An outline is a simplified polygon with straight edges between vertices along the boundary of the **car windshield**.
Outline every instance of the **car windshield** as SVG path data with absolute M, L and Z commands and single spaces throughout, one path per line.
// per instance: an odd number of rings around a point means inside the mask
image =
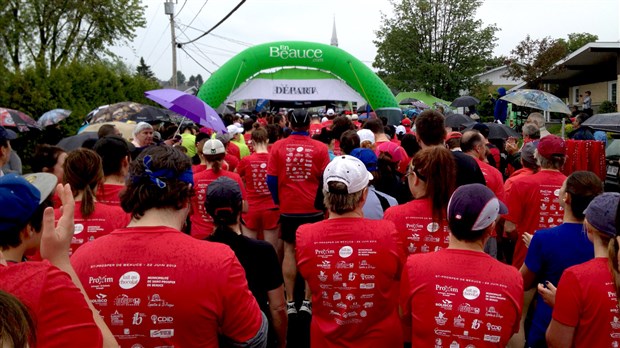
M 606 155 L 606 157 L 616 157 L 620 158 L 620 139 L 613 139 L 609 144 L 606 149 L 605 151 Z

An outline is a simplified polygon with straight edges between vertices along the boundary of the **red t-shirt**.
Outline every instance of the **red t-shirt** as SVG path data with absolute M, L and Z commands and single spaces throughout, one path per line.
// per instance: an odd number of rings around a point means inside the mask
M 277 207 L 274 203 L 271 195 L 266 183 L 267 165 L 269 154 L 267 153 L 255 153 L 251 155 L 244 157 L 237 168 L 237 172 L 240 176 L 245 184 L 248 196 L 249 211 L 272 209 Z
M 324 170 L 330 161 L 327 146 L 320 142 L 312 139 L 306 135 L 293 134 L 273 144 L 269 154 L 267 174 L 278 177 L 278 191 L 281 214 L 299 214 L 320 212 L 313 207 L 318 186 Z
M 404 249 L 407 255 L 418 253 L 424 253 L 436 251 L 447 247 L 449 243 L 449 230 L 447 222 L 445 219 L 438 222 L 433 221 L 432 212 L 432 202 L 430 198 L 423 198 L 414 200 L 404 204 L 388 208 L 384 215 L 384 219 L 394 223 L 402 239 Z
M 519 178 L 523 176 L 528 176 L 534 174 L 533 170 L 529 168 L 525 167 L 522 168 L 513 172 L 510 176 L 505 182 L 504 185 L 504 189 L 506 193 L 511 187 L 513 182 Z
M 322 128 L 329 127 L 333 125 L 333 120 L 328 120 L 321 123 Z
M 268 123 L 267 119 L 263 117 L 264 118 L 258 118 L 257 121 L 261 126 L 265 127 L 269 124 Z
M 255 151 L 253 147 L 252 134 L 250 133 L 245 133 L 243 134 L 245 142 L 245 143 L 250 151 L 250 153 L 254 153 Z
M 192 171 L 194 175 L 205 170 L 206 170 L 207 167 L 206 164 L 200 164 L 196 165 L 192 165 Z
M 398 284 L 404 260 L 404 255 L 398 234 L 393 224 L 387 221 L 356 218 L 339 218 L 326 220 L 313 224 L 302 225 L 297 231 L 296 240 L 296 253 L 299 271 L 307 281 L 312 292 L 313 312 L 311 326 L 311 347 L 402 347 L 403 340 L 398 312 Z
M 564 325 L 575 328 L 573 347 L 615 347 L 614 343 L 620 338 L 620 318 L 614 283 L 609 269 L 607 257 L 598 257 L 585 263 L 571 267 L 565 270 L 557 287 L 555 305 L 553 311 L 553 319 Z
M 97 201 L 106 204 L 120 207 L 120 194 L 126 187 L 125 185 L 113 184 L 105 184 L 98 186 L 98 191 L 96 195 Z
M 238 165 L 240 160 L 236 157 L 235 156 L 228 153 L 226 153 L 224 159 L 224 161 L 222 165 L 222 168 L 231 172 L 235 171 Z
M 434 253 L 412 255 L 408 258 L 401 281 L 400 304 L 403 315 L 412 319 L 412 347 L 466 347 L 470 344 L 476 347 L 505 347 L 511 336 L 519 330 L 523 296 L 523 281 L 519 272 L 511 266 L 505 265 L 482 252 L 451 249 L 444 249 Z
M 244 342 L 255 336 L 261 324 L 261 314 L 255 299 L 248 289 L 245 273 L 231 249 L 223 244 L 196 240 L 174 229 L 161 226 L 120 229 L 79 249 L 71 260 L 74 267 L 92 302 L 122 347 L 134 347 L 139 344 L 145 347 L 165 346 L 186 347 L 218 347 L 218 333 L 239 342 Z
M 317 135 L 321 133 L 322 128 L 324 128 L 324 126 L 323 125 L 319 123 L 320 124 L 310 124 L 309 130 L 310 136 L 315 135 Z
M 210 169 L 206 170 L 194 175 L 194 187 L 195 193 L 191 198 L 191 212 L 190 216 L 191 226 L 191 230 L 190 235 L 198 239 L 203 239 L 210 235 L 213 232 L 214 226 L 212 217 L 207 213 L 204 205 L 207 191 L 208 184 L 214 181 L 219 177 L 224 176 L 236 181 L 239 185 L 241 190 L 243 199 L 247 201 L 247 196 L 245 188 L 239 175 L 235 173 L 225 170 L 221 170 L 216 174 Z
M 230 143 L 229 141 L 226 151 L 226 153 L 232 155 L 238 159 L 239 160 L 241 159 L 240 150 L 238 146 L 239 145 L 237 145 L 231 141 Z
M 48 261 L 36 262 L 31 261 L 12 264 L 8 267 L 0 266 L 0 289 L 15 296 L 28 307 L 36 323 L 35 330 L 38 347 L 103 347 L 102 335 L 93 318 L 93 314 L 79 289 L 73 283 L 68 274 L 53 266 Z
M 508 214 L 504 215 L 505 219 L 515 224 L 517 229 L 518 234 L 512 264 L 518 269 L 522 266 L 527 252 L 527 248 L 521 238 L 524 232 L 532 234 L 537 230 L 558 226 L 563 222 L 563 209 L 560 204 L 559 199 L 559 192 L 562 185 L 566 178 L 561 172 L 546 170 L 542 170 L 535 174 L 518 178 L 513 181 L 509 191 L 506 192 L 506 198 L 505 202 L 508 209 Z
M 93 213 L 86 218 L 82 218 L 81 207 L 82 201 L 75 202 L 74 222 L 75 228 L 74 235 L 71 242 L 70 249 L 70 256 L 74 253 L 76 249 L 83 245 L 108 234 L 114 230 L 119 228 L 123 228 L 127 226 L 130 220 L 130 215 L 124 212 L 122 208 L 98 202 L 95 202 L 95 209 Z M 57 223 L 62 214 L 60 209 L 55 209 L 55 222 Z
M 486 186 L 494 192 L 496 196 L 500 201 L 505 202 L 505 195 L 504 184 L 502 175 L 497 168 L 475 157 L 474 157 L 480 168 L 482 172 L 486 182 Z

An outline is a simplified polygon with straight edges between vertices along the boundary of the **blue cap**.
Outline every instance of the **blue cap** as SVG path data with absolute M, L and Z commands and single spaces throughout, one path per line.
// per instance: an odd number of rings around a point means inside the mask
M 464 233 L 483 230 L 492 224 L 500 214 L 506 214 L 508 211 L 506 207 L 495 195 L 489 188 L 481 184 L 469 184 L 458 187 L 453 194 L 448 204 L 448 217 L 450 230 Z
M 371 149 L 365 148 L 357 148 L 351 151 L 350 155 L 357 158 L 363 162 L 369 172 L 377 171 L 377 165 L 378 159 L 375 153 Z
M 616 215 L 620 198 L 620 193 L 612 192 L 607 192 L 595 197 L 590 203 L 584 212 L 586 221 L 597 230 L 602 233 L 610 237 L 614 237 L 617 235 L 616 228 Z
M 2 126 L 0 126 L 0 140 L 13 140 L 17 138 L 17 134 L 13 131 Z
M 41 194 L 39 190 L 22 177 L 15 174 L 8 174 L 0 177 L 0 232 L 22 227 L 28 222 L 38 207 L 40 203 Z
M 214 181 L 208 184 L 205 202 L 205 207 L 208 214 L 215 217 L 220 210 L 227 210 L 234 214 L 238 214 L 242 206 L 242 201 L 243 199 L 241 189 L 238 183 L 234 179 L 223 176 L 218 178 Z

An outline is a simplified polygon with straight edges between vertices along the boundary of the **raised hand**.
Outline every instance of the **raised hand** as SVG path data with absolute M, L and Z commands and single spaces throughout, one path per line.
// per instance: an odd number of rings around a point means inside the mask
M 54 227 L 54 212 L 53 208 L 49 207 L 44 211 L 42 229 L 42 234 L 40 251 L 42 258 L 49 260 L 54 265 L 59 266 L 60 263 L 69 262 L 69 251 L 70 245 L 74 232 L 74 217 L 75 203 L 71 189 L 68 184 L 64 185 L 58 184 L 56 191 L 62 202 L 61 211 L 62 215 L 58 221 L 57 225 Z

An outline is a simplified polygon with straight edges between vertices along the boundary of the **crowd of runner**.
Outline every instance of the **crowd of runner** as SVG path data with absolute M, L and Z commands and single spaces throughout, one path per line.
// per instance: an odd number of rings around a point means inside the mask
M 494 146 L 487 127 L 479 123 L 470 130 L 446 129 L 441 111 L 427 110 L 392 127 L 384 119 L 328 110 L 323 117 L 298 109 L 275 114 L 223 115 L 228 132 L 218 134 L 187 122 L 174 130 L 139 122 L 129 143 L 113 125 L 101 126 L 97 139 L 69 152 L 53 145 L 38 145 L 30 167 L 33 174 L 0 173 L 0 342 L 3 347 L 304 347 L 570 347 L 620 347 L 618 205 L 620 194 L 603 192 L 603 182 L 592 172 L 578 171 L 566 177 L 561 171 L 567 157 L 564 140 L 546 131 L 543 116 L 534 112 L 523 128 L 523 142 L 511 138 Z M 5 166 L 15 151 L 10 144 L 17 134 L 0 126 L 0 167 Z M 289 326 L 302 316 L 310 319 L 309 343 L 296 341 Z

